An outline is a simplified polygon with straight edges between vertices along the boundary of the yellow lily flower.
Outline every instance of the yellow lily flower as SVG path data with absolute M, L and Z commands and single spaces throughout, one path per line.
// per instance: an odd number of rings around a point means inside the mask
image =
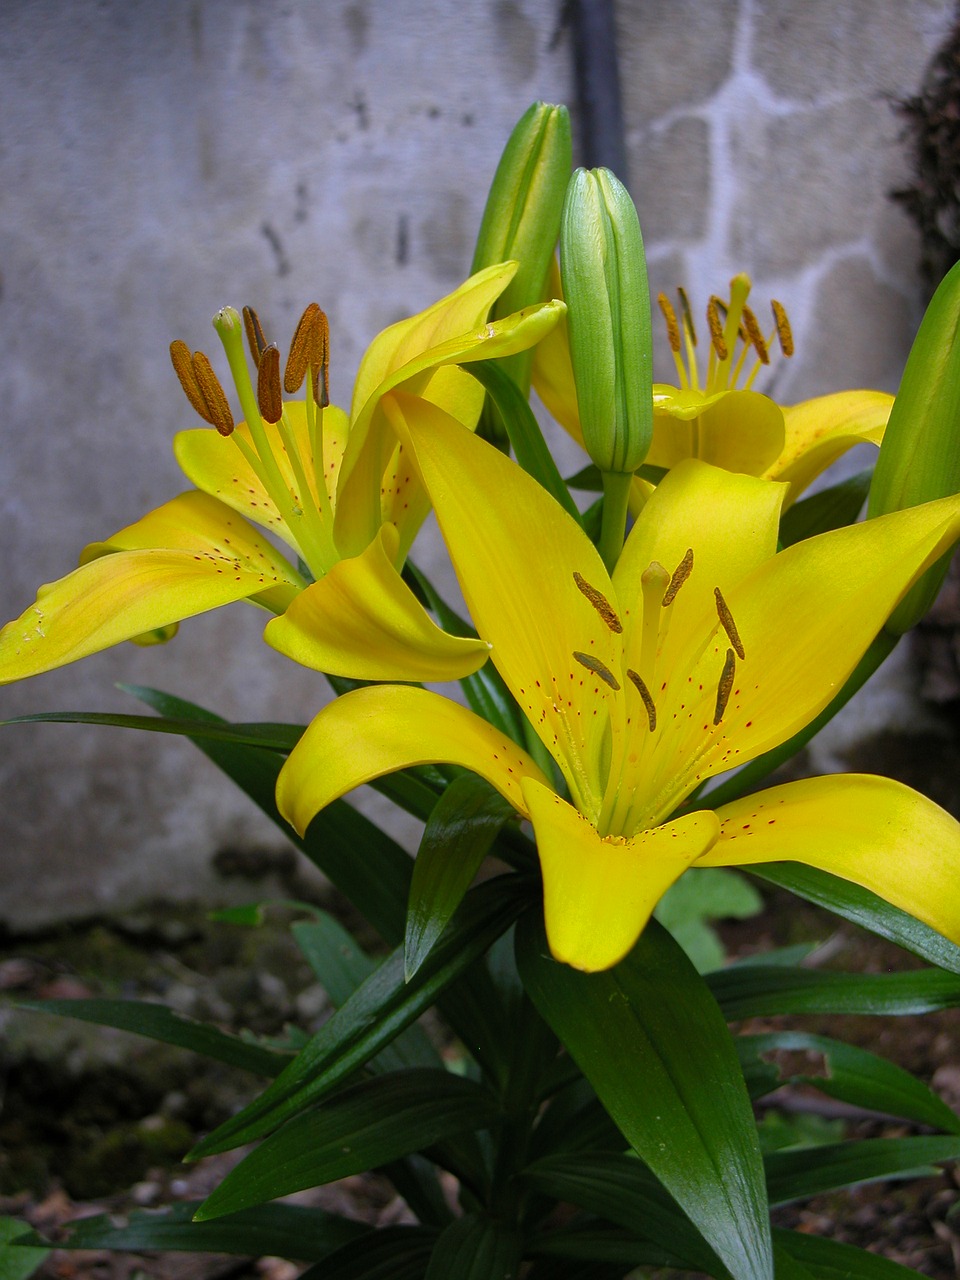
M 469 674 L 486 660 L 486 643 L 449 636 L 436 626 L 397 573 L 430 503 L 379 409 L 384 393 L 402 386 L 472 429 L 479 414 L 484 390 L 457 364 L 522 351 L 556 323 L 563 304 L 534 307 L 488 325 L 486 315 L 517 269 L 508 262 L 482 270 L 430 308 L 381 332 L 364 355 L 355 385 L 351 415 L 326 403 L 327 335 L 325 316 L 314 304 L 306 310 L 294 337 L 283 386 L 292 393 L 306 380 L 305 401 L 282 402 L 278 351 L 264 342 L 255 312 L 244 312 L 252 354 L 259 369 L 256 394 L 249 380 L 238 313 L 226 309 L 214 320 L 226 348 L 246 419 L 235 427 L 227 399 L 206 357 L 176 342 L 170 352 L 188 399 L 211 426 L 180 432 L 173 443 L 179 465 L 196 487 L 83 552 L 78 570 L 40 589 L 36 602 L 0 631 L 0 684 L 52 669 L 130 638 L 145 642 L 169 638 L 180 620 L 243 598 L 278 615 L 264 634 L 272 646 L 305 665 L 337 674 L 325 635 L 330 626 L 313 581 L 331 574 L 330 597 L 336 605 L 346 556 L 365 592 L 365 611 L 350 617 L 368 640 L 381 634 L 390 665 L 348 672 L 380 679 L 448 679 Z M 255 526 L 277 536 L 294 554 L 287 560 Z M 339 525 L 347 489 L 350 520 Z
M 712 296 L 707 309 L 709 344 L 706 371 L 697 369 L 697 333 L 685 292 L 679 290 L 680 316 L 663 293 L 658 297 L 679 379 L 677 386 L 655 382 L 653 439 L 646 464 L 666 469 L 691 456 L 731 471 L 783 481 L 790 485 L 784 504 L 789 505 L 819 474 L 857 443 L 880 443 L 893 401 L 889 394 L 872 390 L 851 390 L 814 398 L 793 406 L 782 406 L 752 388 L 759 371 L 770 363 L 774 338 L 786 357 L 793 354 L 793 339 L 783 306 L 773 302 L 774 328 L 766 338 L 747 301 L 751 286 L 750 278 L 743 273 L 733 278 L 728 302 Z M 565 324 L 560 324 L 534 352 L 533 384 L 550 413 L 582 445 L 582 437 Z M 554 279 L 554 296 L 560 297 L 558 273 Z
M 587 971 L 613 966 L 634 944 L 662 893 L 689 867 L 796 858 L 858 882 L 960 942 L 960 825 L 923 796 L 885 778 L 822 778 L 779 787 L 714 810 L 684 806 L 699 784 L 784 742 L 828 704 L 912 581 L 960 536 L 960 498 L 945 499 L 820 535 L 776 554 L 778 522 L 786 485 L 717 469 L 696 459 L 681 462 L 661 481 L 637 519 L 612 576 L 577 523 L 524 471 L 434 408 L 425 416 L 400 393 L 385 404 L 411 443 L 479 634 L 491 644 L 491 657 L 563 779 L 559 790 L 532 757 L 474 713 L 430 691 L 393 685 L 364 688 L 339 698 L 316 717 L 279 775 L 278 807 L 300 832 L 329 801 L 383 773 L 426 762 L 451 761 L 484 776 L 534 827 L 543 875 L 547 935 L 554 957 Z

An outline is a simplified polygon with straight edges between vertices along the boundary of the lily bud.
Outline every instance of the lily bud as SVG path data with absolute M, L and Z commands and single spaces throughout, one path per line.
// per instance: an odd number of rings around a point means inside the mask
M 941 283 L 927 309 L 910 352 L 881 446 L 871 485 L 867 513 L 868 518 L 960 493 L 960 264 L 955 265 Z M 888 622 L 886 630 L 902 635 L 921 619 L 939 592 L 952 552 L 929 568 L 903 599 Z
M 568 309 L 569 344 L 581 424 L 586 450 L 602 472 L 628 474 L 639 468 L 648 451 L 652 433 L 652 349 L 650 304 L 644 251 L 636 209 L 625 187 L 609 170 L 577 170 L 568 186 L 560 232 L 562 285 Z
M 497 319 L 543 300 L 549 269 L 560 228 L 561 211 L 572 162 L 572 147 L 569 115 L 566 107 L 535 102 L 518 121 L 504 150 L 489 193 L 480 228 L 471 273 L 501 262 L 515 260 L 519 264 L 515 276 L 492 309 L 490 319 Z

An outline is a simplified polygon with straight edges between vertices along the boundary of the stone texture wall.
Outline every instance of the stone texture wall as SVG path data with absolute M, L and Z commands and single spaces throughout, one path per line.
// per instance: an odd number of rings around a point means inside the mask
M 215 353 L 208 319 L 222 303 L 253 304 L 285 342 L 304 303 L 316 298 L 332 319 L 334 400 L 347 402 L 359 355 L 376 330 L 453 288 L 467 271 L 487 185 L 510 127 L 533 98 L 573 103 L 572 56 L 560 0 L 488 0 L 454 9 L 438 0 L 166 0 L 8 0 L 0 33 L 0 314 L 6 349 L 0 365 L 0 504 L 5 552 L 0 614 L 12 618 L 32 599 L 36 586 L 69 570 L 83 544 L 103 537 L 184 488 L 169 449 L 174 431 L 193 422 L 165 357 L 172 337 Z M 887 195 L 907 174 L 891 100 L 913 93 L 955 14 L 948 0 L 620 0 L 617 17 L 631 181 L 645 233 L 655 288 L 685 283 L 700 302 L 741 268 L 754 274 L 758 298 L 780 297 L 794 320 L 799 356 L 773 376 L 783 399 L 864 383 L 894 389 L 920 310 L 916 243 L 908 221 Z M 279 846 L 278 837 L 189 746 L 132 734 L 42 726 L 0 732 L 0 922 L 21 927 L 130 905 L 149 897 L 255 897 L 255 887 L 220 883 L 211 861 L 217 852 Z M 0 716 L 48 708 L 137 709 L 112 683 L 118 679 L 167 688 L 238 719 L 304 719 L 322 701 L 322 680 L 264 649 L 257 612 L 238 606 L 186 624 L 172 645 L 148 651 L 127 647 L 0 692 Z

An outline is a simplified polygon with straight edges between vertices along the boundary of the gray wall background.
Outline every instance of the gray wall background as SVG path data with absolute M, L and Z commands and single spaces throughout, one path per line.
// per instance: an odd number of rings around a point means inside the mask
M 32 601 L 37 584 L 68 572 L 85 543 L 108 535 L 185 487 L 169 447 L 175 430 L 196 424 L 170 369 L 166 347 L 177 336 L 217 357 L 209 319 L 220 305 L 252 303 L 284 344 L 303 305 L 318 300 L 332 320 L 332 397 L 347 405 L 359 355 L 378 329 L 453 289 L 466 273 L 487 187 L 510 127 L 534 98 L 573 103 L 572 54 L 559 0 L 485 0 L 455 7 L 436 0 L 167 0 L 5 0 L 0 35 L 0 457 L 3 558 L 0 616 L 10 619 Z M 753 273 L 759 302 L 779 296 L 792 316 L 799 356 L 776 375 L 776 394 L 788 401 L 852 385 L 895 388 L 920 311 L 916 236 L 888 195 L 909 173 L 891 100 L 913 93 L 955 14 L 947 0 L 621 0 L 616 10 L 631 182 L 645 234 L 655 289 L 685 283 L 699 303 L 741 268 Z M 250 883 L 224 884 L 210 864 L 217 851 L 277 848 L 281 839 L 188 744 L 117 731 L 31 725 L 0 730 L 0 923 L 23 929 L 157 898 L 251 898 Z M 0 692 L 0 716 L 56 708 L 137 710 L 111 686 L 116 679 L 160 686 L 239 719 L 305 720 L 325 698 L 322 678 L 276 656 L 259 641 L 263 615 L 240 605 L 185 624 L 172 645 L 147 651 L 128 646 Z

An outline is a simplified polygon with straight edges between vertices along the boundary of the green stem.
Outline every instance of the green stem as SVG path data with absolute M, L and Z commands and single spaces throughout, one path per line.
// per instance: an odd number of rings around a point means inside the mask
M 704 796 L 694 807 L 715 809 L 749 792 L 775 769 L 798 753 L 846 704 L 878 668 L 895 647 L 899 638 L 884 629 L 872 642 L 840 691 L 818 716 L 786 742 L 756 758 L 737 773 Z M 684 808 L 692 807 L 688 801 Z
M 631 473 L 603 471 L 602 476 L 604 495 L 601 531 L 598 549 L 608 572 L 612 574 L 623 547 L 630 488 L 633 477 Z

